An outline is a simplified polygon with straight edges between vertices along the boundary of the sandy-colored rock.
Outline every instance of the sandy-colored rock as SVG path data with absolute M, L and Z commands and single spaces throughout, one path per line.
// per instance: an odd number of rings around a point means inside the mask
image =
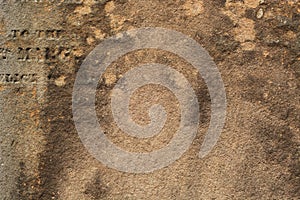
M 279 1 L 263 0 L 218 0 L 214 1 L 194 0 L 183 1 L 101 0 L 27 1 L 1 1 L 0 10 L 0 145 L 0 199 L 19 200 L 82 199 L 86 200 L 107 199 L 300 199 L 299 171 L 300 117 L 300 86 L 299 2 L 295 0 Z M 211 116 L 211 98 L 205 81 L 193 66 L 178 55 L 157 49 L 141 49 L 122 56 L 113 62 L 99 79 L 97 88 L 95 108 L 99 123 L 108 139 L 118 147 L 130 152 L 148 153 L 164 147 L 169 143 L 180 126 L 181 113 L 179 101 L 171 91 L 159 85 L 149 84 L 138 89 L 131 95 L 129 110 L 133 121 L 142 126 L 150 123 L 149 109 L 157 103 L 163 106 L 168 117 L 161 132 L 153 137 L 141 139 L 124 133 L 117 125 L 111 107 L 111 95 L 116 84 L 130 70 L 147 63 L 160 63 L 173 68 L 187 79 L 198 99 L 200 121 L 197 134 L 189 149 L 175 162 L 161 169 L 148 173 L 139 174 L 122 172 L 108 167 L 93 157 L 84 146 L 75 127 L 72 109 L 72 95 L 76 76 L 84 60 L 95 47 L 109 37 L 115 35 L 117 39 L 129 36 L 120 32 L 141 27 L 161 27 L 178 31 L 190 37 L 207 50 L 216 64 L 223 80 L 226 93 L 227 106 L 225 126 L 216 145 L 206 157 L 199 159 L 198 154 L 209 126 Z M 183 85 L 182 80 L 175 79 L 173 85 Z M 84 106 L 90 99 L 80 99 Z M 85 77 L 88 82 L 96 77 Z M 114 51 L 106 53 L 108 59 Z

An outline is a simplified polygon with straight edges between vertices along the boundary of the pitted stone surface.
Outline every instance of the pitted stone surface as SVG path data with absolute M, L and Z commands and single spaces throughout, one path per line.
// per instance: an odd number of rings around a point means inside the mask
M 296 199 L 300 197 L 299 165 L 300 123 L 300 54 L 300 4 L 298 0 L 275 1 L 271 0 L 217 0 L 213 1 L 203 0 L 174 1 L 114 0 L 110 1 L 102 0 L 17 0 L 7 1 L 1 0 L 0 8 L 0 200 L 34 199 L 48 200 L 101 199 Z M 209 125 L 210 117 L 210 97 L 204 81 L 193 67 L 183 59 L 169 52 L 152 49 L 139 50 L 125 55 L 111 65 L 99 80 L 96 96 L 97 117 L 107 136 L 114 144 L 131 152 L 149 152 L 161 148 L 171 140 L 180 123 L 180 108 L 175 95 L 165 88 L 155 85 L 149 85 L 142 87 L 133 94 L 129 106 L 132 119 L 140 125 L 150 124 L 150 118 L 147 113 L 153 104 L 163 105 L 168 116 L 164 127 L 161 132 L 153 137 L 141 139 L 125 134 L 119 129 L 114 121 L 110 105 L 111 91 L 125 73 L 137 66 L 149 63 L 158 63 L 172 67 L 184 76 L 192 86 L 198 99 L 200 112 L 200 121 L 197 135 L 189 149 L 183 156 L 171 165 L 148 174 L 134 174 L 121 172 L 108 168 L 90 155 L 80 140 L 75 128 L 72 116 L 72 92 L 76 74 L 85 57 L 100 43 L 106 38 L 121 32 L 141 27 L 161 27 L 176 30 L 194 39 L 209 52 L 219 69 L 225 86 L 227 101 L 227 113 L 225 125 L 221 137 L 211 153 L 203 159 L 199 159 L 197 155 Z

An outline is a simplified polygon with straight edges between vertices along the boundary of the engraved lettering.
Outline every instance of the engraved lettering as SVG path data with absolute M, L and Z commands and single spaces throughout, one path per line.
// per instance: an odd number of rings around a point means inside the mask
M 49 30 L 20 30 L 14 29 L 16 30 L 11 30 L 11 34 L 10 34 L 13 39 L 24 39 L 30 37 L 34 38 L 33 37 L 41 39 L 59 39 L 61 36 L 62 30 L 55 30 L 57 29 Z
M 0 59 L 5 60 L 7 59 L 9 53 L 11 53 L 11 51 L 7 48 L 0 48 Z
M 18 47 L 14 50 L 10 50 L 5 47 L 0 48 L 0 60 L 7 60 L 8 58 L 15 59 L 21 62 L 40 62 L 51 61 L 49 62 L 56 61 L 69 61 L 76 58 L 77 57 L 73 54 L 74 50 L 75 52 L 74 47 L 54 46 L 52 47 Z
M 27 30 L 12 30 L 11 33 L 12 31 L 12 36 L 14 39 L 19 38 L 25 38 L 29 36 L 29 31 Z
M 10 84 L 27 83 L 36 83 L 37 81 L 37 75 L 35 74 L 4 74 L 0 74 L 0 84 Z

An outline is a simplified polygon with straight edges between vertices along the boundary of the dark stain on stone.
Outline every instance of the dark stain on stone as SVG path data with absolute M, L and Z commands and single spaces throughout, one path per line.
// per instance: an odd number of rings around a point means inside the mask
M 11 197 L 12 199 L 25 200 L 32 200 L 39 199 L 40 194 L 38 182 L 38 177 L 31 176 L 27 176 L 26 174 L 26 170 L 27 170 L 24 162 L 20 161 L 22 162 L 19 162 L 19 175 L 16 182 L 17 182 L 17 191 L 13 193 L 11 193 Z
M 249 19 L 255 20 L 256 16 L 256 14 L 255 9 L 246 9 L 244 16 Z
M 90 182 L 85 185 L 85 189 L 86 188 L 84 193 L 92 199 L 94 200 L 98 200 L 103 198 L 107 196 L 108 188 L 102 184 L 101 178 L 99 174 L 98 174 L 94 176 L 94 177 Z
M 94 27 L 99 28 L 108 35 L 110 35 L 109 19 L 105 16 L 105 12 L 103 10 L 103 3 L 98 3 L 93 8 L 93 13 L 89 14 L 89 16 L 85 17 L 82 26 L 78 27 L 68 23 L 68 14 L 72 13 L 76 7 L 76 5 L 64 6 L 60 7 L 65 14 L 63 25 L 68 28 L 68 33 L 79 36 L 79 39 L 70 37 L 68 42 L 70 43 L 76 40 L 78 46 L 84 53 L 84 55 L 78 57 L 74 55 L 72 63 L 66 63 L 63 61 L 55 59 L 47 63 L 49 67 L 48 82 L 47 90 L 45 94 L 47 101 L 44 106 L 41 119 L 43 119 L 42 128 L 44 130 L 46 140 L 45 151 L 40 156 L 40 163 L 39 168 L 41 180 L 41 193 L 39 199 L 44 200 L 55 199 L 59 198 L 58 193 L 61 180 L 61 177 L 66 177 L 65 171 L 66 167 L 72 166 L 76 160 L 75 156 L 84 148 L 77 134 L 72 117 L 72 111 L 71 107 L 72 103 L 72 97 L 73 85 L 76 74 L 69 73 L 66 69 L 74 68 L 77 72 L 84 58 L 95 46 L 86 44 L 86 39 L 90 34 L 90 27 Z M 59 87 L 55 84 L 55 79 L 59 78 L 61 75 L 68 77 L 66 85 Z
M 255 58 L 259 57 L 259 56 L 258 52 L 254 51 L 243 51 L 242 54 L 242 58 L 240 60 L 240 65 L 245 65 L 245 64 L 249 65 L 253 65 L 254 66 L 259 64 L 257 59 Z
M 241 85 L 245 86 L 243 87 L 242 98 L 243 98 L 247 101 L 252 102 L 263 101 L 264 88 L 267 84 L 266 80 L 263 80 L 252 75 L 248 75 L 248 77 L 242 81 Z
M 256 121 L 255 124 L 256 124 L 254 132 L 256 133 L 257 140 L 261 143 L 265 151 L 265 158 L 267 162 L 275 165 L 278 164 L 283 167 L 287 168 L 289 173 L 287 175 L 283 175 L 279 177 L 279 181 L 287 185 L 289 190 L 285 191 L 296 197 L 300 197 L 300 162 L 299 158 L 300 156 L 300 152 L 299 143 L 295 142 L 294 134 L 289 127 L 285 125 L 275 126 L 264 121 Z
M 212 20 L 214 20 L 215 26 L 213 27 L 215 27 L 213 31 L 210 35 L 206 35 L 203 31 L 204 30 L 198 30 L 195 34 L 194 39 L 202 45 L 209 53 L 214 59 L 214 60 L 217 64 L 223 61 L 228 59 L 228 57 L 230 54 L 235 52 L 240 45 L 240 43 L 239 42 L 235 40 L 233 36 L 229 34 L 227 34 L 228 30 L 230 30 L 234 28 L 234 24 L 232 20 L 227 16 L 221 15 L 223 16 L 218 16 L 218 19 L 213 19 L 215 17 L 213 16 L 212 16 Z M 216 9 L 216 13 L 217 11 L 219 9 Z
M 205 0 L 204 3 L 207 4 L 212 3 L 214 6 L 219 7 L 224 7 L 226 2 L 226 0 L 214 0 L 216 1 Z

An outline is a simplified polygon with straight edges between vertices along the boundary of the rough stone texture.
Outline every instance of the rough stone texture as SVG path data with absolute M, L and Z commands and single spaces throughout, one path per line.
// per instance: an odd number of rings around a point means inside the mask
M 0 125 L 1 129 L 0 142 L 0 199 L 60 199 L 64 200 L 85 199 L 300 199 L 300 194 L 300 114 L 300 31 L 300 2 L 296 0 L 186 0 L 162 1 L 128 0 L 44 1 L 23 0 L 8 1 L 2 0 L 0 6 L 0 81 Z M 210 113 L 210 98 L 206 87 L 202 79 L 189 64 L 175 55 L 157 50 L 143 50 L 131 53 L 121 58 L 111 65 L 99 82 L 99 89 L 97 95 L 97 112 L 100 124 L 104 127 L 108 137 L 119 146 L 130 151 L 145 152 L 160 148 L 169 141 L 179 124 L 179 114 L 176 98 L 166 89 L 152 85 L 141 88 L 132 98 L 131 109 L 133 117 L 140 125 L 150 122 L 146 112 L 151 104 L 158 102 L 165 106 L 169 116 L 165 128 L 161 134 L 149 140 L 139 140 L 123 134 L 114 123 L 110 108 L 110 91 L 118 79 L 127 71 L 138 64 L 156 62 L 172 66 L 189 80 L 199 98 L 201 121 L 197 137 L 189 150 L 178 161 L 167 167 L 149 174 L 129 174 L 107 168 L 91 156 L 84 147 L 78 136 L 72 119 L 71 102 L 74 80 L 81 63 L 91 50 L 105 38 L 130 29 L 149 26 L 156 27 L 163 27 L 179 31 L 193 38 L 207 50 L 214 59 L 222 76 L 226 88 L 228 109 L 226 123 L 218 143 L 210 154 L 202 160 L 196 157 L 209 123 Z

